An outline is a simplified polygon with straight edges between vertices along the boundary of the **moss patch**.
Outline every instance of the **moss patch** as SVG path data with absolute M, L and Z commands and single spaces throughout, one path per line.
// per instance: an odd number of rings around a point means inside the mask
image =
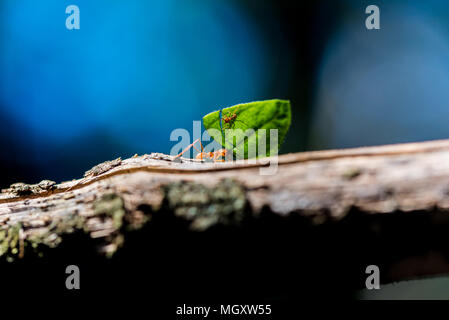
M 0 233 L 0 256 L 9 253 L 13 255 L 18 253 L 19 238 L 19 234 L 21 227 L 20 223 L 5 230 L 1 230 Z
M 115 228 L 120 229 L 123 223 L 123 218 L 125 214 L 124 204 L 122 199 L 118 195 L 114 194 L 106 194 L 99 200 L 94 204 L 94 212 L 95 216 L 104 215 L 112 218 L 114 223 Z
M 7 261 L 13 261 L 18 257 L 22 257 L 25 251 L 31 251 L 42 257 L 42 246 L 53 248 L 58 246 L 61 242 L 64 235 L 78 231 L 90 233 L 87 221 L 92 218 L 111 219 L 116 230 L 104 238 L 105 242 L 103 252 L 108 256 L 112 256 L 115 251 L 123 242 L 123 237 L 119 232 L 122 226 L 124 220 L 125 212 L 123 200 L 115 194 L 109 194 L 104 196 L 93 204 L 94 215 L 87 217 L 81 216 L 75 212 L 53 220 L 48 226 L 36 229 L 32 233 L 26 237 L 20 238 L 20 234 L 23 233 L 23 226 L 19 223 L 15 225 L 8 225 L 6 229 L 0 230 L 0 256 L 6 257 Z
M 176 182 L 165 186 L 165 194 L 167 206 L 176 216 L 185 218 L 187 220 L 191 221 L 191 229 L 200 231 L 207 229 L 214 225 L 220 224 L 224 225 L 237 224 L 243 222 L 245 208 L 247 203 L 244 188 L 234 180 L 226 179 L 209 189 L 206 185 L 190 182 Z
M 112 193 L 103 196 L 92 204 L 92 214 L 80 215 L 76 211 L 54 218 L 49 224 L 33 228 L 26 224 L 5 225 L 0 231 L 0 257 L 5 257 L 9 261 L 13 261 L 17 258 L 32 253 L 42 256 L 45 248 L 53 248 L 58 246 L 62 241 L 65 235 L 76 232 L 88 233 L 99 246 L 100 252 L 110 258 L 122 245 L 124 241 L 123 231 L 128 229 L 133 230 L 143 227 L 148 221 L 152 221 L 151 216 L 147 210 L 136 208 L 133 212 L 127 213 L 123 199 L 116 194 Z M 211 187 L 202 184 L 191 182 L 181 182 L 171 183 L 163 187 L 164 197 L 164 205 L 160 208 L 161 212 L 173 212 L 176 217 L 188 222 L 191 229 L 197 231 L 205 230 L 216 225 L 239 225 L 244 221 L 247 203 L 245 188 L 234 180 L 226 179 Z

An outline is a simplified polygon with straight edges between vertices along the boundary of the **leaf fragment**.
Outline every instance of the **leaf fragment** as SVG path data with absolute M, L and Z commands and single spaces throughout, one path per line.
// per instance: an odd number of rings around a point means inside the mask
M 210 136 L 225 148 L 233 151 L 234 155 L 241 155 L 245 158 L 250 158 L 254 157 L 258 158 L 277 154 L 289 128 L 291 123 L 291 110 L 290 101 L 277 99 L 272 100 L 258 101 L 240 104 L 212 112 L 203 117 L 203 123 Z M 270 137 L 271 130 L 277 131 L 277 140 Z

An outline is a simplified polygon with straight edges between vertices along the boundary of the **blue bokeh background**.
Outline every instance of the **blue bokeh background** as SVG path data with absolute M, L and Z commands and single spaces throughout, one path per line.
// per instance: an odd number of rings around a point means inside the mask
M 344 18 L 339 19 L 339 26 L 327 42 L 318 71 L 318 79 L 313 107 L 315 115 L 312 120 L 313 144 L 318 148 L 336 148 L 449 138 L 449 128 L 447 124 L 449 117 L 449 3 L 444 1 L 376 1 L 381 11 L 381 29 L 369 33 L 360 20 L 360 12 L 365 8 L 354 1 L 345 1 Z
M 449 77 L 448 4 L 444 1 L 376 1 L 381 10 L 381 30 L 365 29 L 365 8 L 372 2 L 347 0 L 329 1 L 186 0 L 128 0 L 72 0 L 0 0 L 0 144 L 1 188 L 15 181 L 36 182 L 46 177 L 58 181 L 75 178 L 97 163 L 120 156 L 158 152 L 168 153 L 175 142 L 170 141 L 170 133 L 178 127 L 192 131 L 192 122 L 221 107 L 254 100 L 277 98 L 291 99 L 293 107 L 293 123 L 282 152 L 449 138 L 449 127 L 446 123 L 449 113 Z M 81 30 L 67 30 L 65 7 L 77 4 L 81 12 Z
M 81 15 L 81 30 L 67 30 L 65 26 L 65 7 L 73 2 L 54 0 L 37 1 L 31 0 L 3 0 L 1 4 L 0 105 L 2 117 L 17 123 L 12 132 L 3 132 L 25 147 L 27 156 L 19 161 L 32 161 L 42 174 L 56 178 L 71 178 L 66 172 L 77 174 L 72 168 L 80 163 L 88 167 L 96 162 L 119 156 L 127 156 L 155 151 L 168 153 L 173 143 L 169 141 L 170 132 L 177 127 L 192 130 L 192 120 L 200 120 L 203 115 L 222 106 L 272 97 L 265 91 L 273 77 L 273 48 L 288 55 L 288 43 L 279 41 L 281 35 L 269 38 L 265 37 L 244 10 L 233 1 L 143 1 L 77 0 Z M 279 76 L 279 89 L 286 86 L 287 76 Z M 289 68 L 283 68 L 282 73 L 288 74 Z

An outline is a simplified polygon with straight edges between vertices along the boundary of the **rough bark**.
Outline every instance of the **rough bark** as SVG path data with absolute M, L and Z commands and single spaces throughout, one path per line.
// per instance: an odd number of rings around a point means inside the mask
M 183 222 L 191 232 L 199 232 L 215 228 L 247 227 L 253 221 L 272 216 L 283 219 L 300 216 L 299 224 L 318 228 L 328 225 L 350 231 L 352 239 L 346 245 L 366 244 L 367 252 L 360 256 L 360 265 L 368 261 L 377 261 L 388 270 L 382 281 L 392 281 L 449 272 L 449 264 L 443 238 L 449 226 L 447 211 L 449 207 L 449 140 L 351 149 L 288 154 L 280 156 L 276 175 L 261 175 L 260 169 L 269 164 L 240 161 L 229 163 L 204 163 L 187 159 L 178 159 L 162 154 L 150 154 L 102 164 L 87 172 L 84 178 L 54 185 L 50 183 L 28 186 L 20 185 L 4 190 L 0 197 L 0 254 L 12 261 L 30 254 L 38 254 L 42 246 L 57 247 L 67 234 L 84 231 L 99 244 L 100 252 L 110 256 L 121 246 L 128 233 L 153 222 L 154 215 L 160 211 L 169 212 L 174 218 Z M 347 253 L 348 248 L 340 247 L 345 253 L 357 255 L 357 249 Z

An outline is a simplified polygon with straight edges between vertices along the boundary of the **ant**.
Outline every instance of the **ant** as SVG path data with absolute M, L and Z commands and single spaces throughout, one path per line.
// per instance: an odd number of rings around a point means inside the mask
M 198 139 L 188 146 L 180 153 L 176 156 L 173 158 L 175 159 L 179 157 L 191 148 L 193 147 L 195 150 L 199 152 L 196 157 L 197 160 L 207 160 L 215 162 L 225 162 L 225 159 L 228 151 L 225 149 L 220 149 L 214 152 L 205 152 L 200 139 Z M 199 142 L 201 147 L 201 152 L 195 147 L 195 143 Z
M 228 129 L 232 128 L 234 125 L 236 121 L 242 122 L 245 126 L 246 125 L 244 122 L 238 119 L 237 118 L 237 112 L 240 106 L 236 106 L 238 107 L 234 110 L 234 113 L 229 113 L 226 115 L 222 115 L 222 108 L 220 111 L 220 115 L 219 113 L 220 119 L 220 126 L 222 131 L 223 131 L 222 122 L 223 122 L 229 126 Z
M 220 149 L 214 152 L 204 152 L 204 149 L 201 143 L 201 139 L 198 139 L 188 146 L 180 153 L 173 158 L 175 159 L 182 156 L 186 152 L 193 147 L 198 153 L 196 157 L 197 160 L 206 160 L 216 162 L 225 162 L 227 156 L 229 151 L 225 149 Z M 233 113 L 230 112 L 225 115 L 222 115 L 222 108 L 219 113 L 220 123 L 220 127 L 223 134 L 223 130 L 222 121 L 226 124 L 231 128 L 233 127 L 236 121 L 239 121 L 246 125 L 243 121 L 237 119 L 237 112 L 240 106 L 237 106 Z M 201 148 L 200 152 L 194 145 L 199 142 Z

